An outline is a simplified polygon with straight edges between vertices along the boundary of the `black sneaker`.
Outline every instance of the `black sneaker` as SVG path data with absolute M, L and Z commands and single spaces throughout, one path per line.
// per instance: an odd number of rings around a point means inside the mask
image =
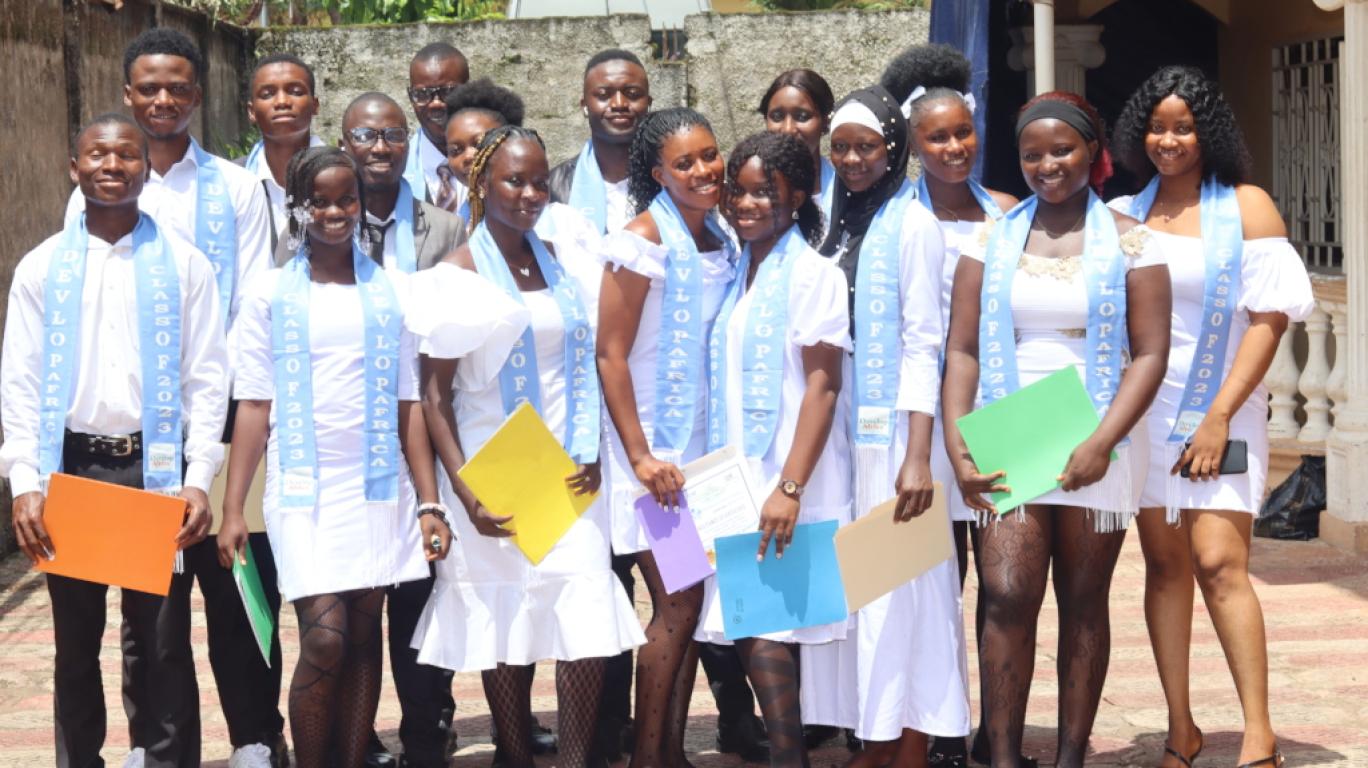
M 373 729 L 367 748 L 366 764 L 367 768 L 397 768 L 397 760 L 380 739 Z
M 928 751 L 928 767 L 933 768 L 966 768 L 968 764 L 968 755 L 964 738 L 954 737 L 934 737 Z

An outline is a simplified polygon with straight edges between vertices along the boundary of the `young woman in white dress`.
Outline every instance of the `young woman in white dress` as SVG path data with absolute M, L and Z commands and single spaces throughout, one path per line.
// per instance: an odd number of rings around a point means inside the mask
M 1108 601 L 1110 579 L 1130 520 L 1135 514 L 1147 454 L 1143 417 L 1161 381 L 1168 350 L 1169 280 L 1153 237 L 1134 220 L 1107 208 L 1093 191 L 1111 172 L 1101 120 L 1078 95 L 1055 91 L 1036 97 L 1023 108 L 1017 123 L 1019 164 L 1033 194 L 996 224 L 985 252 L 960 259 L 954 285 L 943 394 L 946 439 L 965 502 L 980 514 L 983 563 L 979 599 L 986 603 L 979 675 L 988 680 L 983 728 L 988 729 L 993 765 L 1017 765 L 1034 663 L 1036 622 L 1051 568 L 1060 617 L 1058 678 L 1070 682 L 1059 691 L 1057 766 L 1082 766 L 1106 673 L 1110 648 Z M 1068 365 L 1078 370 L 1102 419 L 1098 428 L 1073 450 L 1056 489 L 1001 517 L 984 495 L 1011 483 L 999 473 L 981 474 L 954 424 L 979 403 L 991 402 Z
M 1189 660 L 1195 576 L 1222 644 L 1243 708 L 1245 730 L 1239 760 L 1244 766 L 1281 766 L 1268 709 L 1267 660 L 1261 606 L 1247 576 L 1251 528 L 1263 497 L 1268 459 L 1267 392 L 1261 383 L 1288 323 L 1306 318 L 1315 304 L 1302 259 L 1288 241 L 1280 213 L 1266 192 L 1248 183 L 1249 157 L 1233 114 L 1215 83 L 1193 68 L 1169 67 L 1157 71 L 1131 97 L 1116 126 L 1115 143 L 1120 160 L 1149 185 L 1136 197 L 1113 200 L 1113 206 L 1147 223 L 1166 250 L 1173 292 L 1172 339 L 1164 381 L 1148 414 L 1150 457 L 1138 521 L 1146 566 L 1145 616 L 1169 711 L 1169 727 L 1163 766 L 1188 766 L 1204 746 L 1193 717 L 1189 697 Z M 1248 470 L 1240 474 L 1221 475 L 1220 458 L 1228 438 L 1246 442 Z M 1180 467 L 1189 467 L 1191 479 L 1179 476 Z
M 789 134 L 799 138 L 808 149 L 818 170 L 810 193 L 823 215 L 823 229 L 829 223 L 835 178 L 834 166 L 822 153 L 822 138 L 828 133 L 831 114 L 834 107 L 834 95 L 828 83 L 815 71 L 808 69 L 791 69 L 777 76 L 761 100 L 759 111 L 765 121 L 765 131 Z
M 961 252 L 980 249 L 993 223 L 1019 202 L 1010 194 L 985 188 L 972 177 L 980 146 L 974 123 L 975 104 L 970 89 L 970 63 L 958 49 L 944 44 L 925 44 L 906 49 L 888 64 L 879 82 L 900 102 L 909 123 L 911 150 L 920 163 L 921 176 L 915 183 L 918 202 L 933 213 L 939 222 L 946 245 L 943 268 L 942 319 L 948 331 L 952 283 Z M 969 545 L 978 551 L 978 533 L 974 515 L 956 491 L 954 470 L 945 449 L 941 417 L 939 413 L 933 434 L 932 465 L 933 475 L 948 492 L 946 501 L 952 521 L 962 591 L 967 574 Z M 936 738 L 931 746 L 932 764 L 949 759 L 966 760 L 963 739 Z M 980 763 L 988 763 L 987 729 L 979 729 L 970 752 Z M 976 646 L 982 638 L 984 602 L 976 601 Z M 974 558 L 979 583 L 981 559 Z
M 742 141 L 731 154 L 722 209 L 744 246 L 737 274 L 712 334 L 710 356 L 718 361 L 710 411 L 709 449 L 739 446 L 762 493 L 759 557 L 764 557 L 772 540 L 778 557 L 791 542 L 795 524 L 833 520 L 849 522 L 851 505 L 849 444 L 845 431 L 846 412 L 837 407 L 849 337 L 844 274 L 810 246 L 821 234 L 821 215 L 810 192 L 817 171 L 803 142 L 784 134 L 758 133 Z M 847 621 L 737 640 L 735 645 L 761 708 L 770 744 L 770 764 L 777 766 L 807 764 L 799 705 L 799 645 L 827 643 L 846 638 Z M 728 644 L 715 576 L 706 579 L 703 615 L 696 637 L 699 641 Z
M 634 553 L 652 599 L 653 616 L 646 630 L 647 643 L 637 651 L 635 742 L 630 767 L 687 765 L 683 750 L 684 726 L 697 667 L 697 648 L 692 639 L 702 602 L 702 584 L 668 595 L 632 508 L 642 485 L 664 506 L 673 506 L 685 482 L 679 466 L 703 455 L 707 445 L 707 339 L 734 273 L 736 250 L 716 213 L 724 181 L 724 162 L 706 118 L 689 108 L 672 108 L 648 114 L 639 124 L 629 156 L 629 194 L 638 213 L 624 229 L 607 235 L 600 250 L 604 266 L 599 308 L 598 363 L 604 398 L 614 427 L 606 432 L 610 447 L 606 478 L 613 523 L 614 553 Z
M 220 559 L 226 564 L 239 555 L 247 536 L 242 504 L 263 451 L 268 453 L 264 514 L 283 598 L 293 603 L 298 616 L 300 655 L 289 689 L 289 717 L 297 764 L 303 768 L 335 764 L 356 768 L 364 764 L 382 675 L 380 616 L 387 585 L 427 578 L 427 560 L 443 555 L 452 537 L 442 517 L 422 413 L 416 405 L 418 381 L 414 338 L 402 322 L 409 288 L 406 275 L 375 265 L 357 243 L 357 226 L 365 217 L 363 182 L 353 161 L 339 149 L 318 147 L 297 154 L 288 166 L 289 233 L 301 246 L 287 266 L 263 274 L 247 288 L 234 329 L 237 413 L 220 540 Z
M 895 519 L 905 522 L 926 512 L 932 503 L 932 434 L 939 390 L 943 240 L 936 219 L 914 200 L 914 187 L 905 177 L 909 154 L 907 123 L 896 100 L 881 86 L 857 89 L 840 103 L 832 119 L 831 154 L 836 173 L 832 222 L 820 251 L 832 258 L 845 274 L 853 350 L 851 376 L 843 388 L 849 405 L 848 438 L 852 442 L 854 517 L 860 517 L 890 498 L 898 498 Z M 866 747 L 851 763 L 856 766 L 925 765 L 929 736 L 965 737 L 969 727 L 968 675 L 956 562 L 951 558 L 861 609 L 855 617 L 854 642 L 804 647 L 804 717 L 810 721 L 853 728 Z
M 453 359 L 434 348 L 423 349 L 424 405 L 432 438 L 444 470 L 439 480 L 443 496 L 467 511 L 454 519 L 459 548 L 438 568 L 437 583 L 415 631 L 420 661 L 458 671 L 481 671 L 503 763 L 510 768 L 529 768 L 534 764 L 530 692 L 535 662 L 556 659 L 559 746 L 557 765 L 581 768 L 587 763 L 596 723 L 605 659 L 644 642 L 635 613 L 610 566 L 610 523 L 605 503 L 592 503 L 540 563 L 533 565 L 509 537 L 508 518 L 491 515 L 456 474 L 466 456 L 475 454 L 520 404 L 530 402 L 553 434 L 559 436 L 580 470 L 566 481 L 578 494 L 598 492 L 601 402 L 594 364 L 595 299 L 602 271 L 597 260 L 597 231 L 577 212 L 564 205 L 547 206 L 549 169 L 540 137 L 529 129 L 505 125 L 485 135 L 470 170 L 472 237 L 426 275 L 434 303 L 446 295 L 446 281 L 476 272 L 527 309 L 532 322 L 511 354 L 497 359 L 485 354 Z

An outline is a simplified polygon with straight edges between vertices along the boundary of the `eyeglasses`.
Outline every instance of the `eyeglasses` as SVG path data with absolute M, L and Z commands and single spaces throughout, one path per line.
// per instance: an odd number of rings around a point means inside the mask
M 355 145 L 364 147 L 374 144 L 381 135 L 387 144 L 394 145 L 407 144 L 409 133 L 406 127 L 391 127 L 383 129 L 379 129 L 368 127 L 356 127 L 347 132 L 350 141 Z
M 434 98 L 444 100 L 451 93 L 461 86 L 457 85 L 447 85 L 445 86 L 417 87 L 409 87 L 407 91 L 409 97 L 412 102 L 419 105 L 431 102 Z

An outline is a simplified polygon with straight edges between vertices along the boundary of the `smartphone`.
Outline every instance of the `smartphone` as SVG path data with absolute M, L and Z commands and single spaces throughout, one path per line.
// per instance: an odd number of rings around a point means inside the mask
M 1242 439 L 1233 439 L 1227 441 L 1221 460 L 1219 470 L 1219 475 L 1232 475 L 1246 473 L 1248 469 L 1247 462 L 1247 442 Z M 1183 465 L 1180 469 L 1180 477 L 1190 478 L 1189 465 Z M 1184 452 L 1190 447 L 1190 443 L 1184 445 Z

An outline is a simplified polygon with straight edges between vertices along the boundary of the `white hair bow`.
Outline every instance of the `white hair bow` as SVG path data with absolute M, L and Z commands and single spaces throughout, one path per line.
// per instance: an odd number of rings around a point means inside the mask
M 906 100 L 902 102 L 900 109 L 905 119 L 911 119 L 912 104 L 926 94 L 927 90 L 925 86 L 919 85 L 911 92 Z M 966 106 L 971 115 L 975 113 L 976 109 L 976 99 L 972 93 L 964 93 L 956 91 Z

